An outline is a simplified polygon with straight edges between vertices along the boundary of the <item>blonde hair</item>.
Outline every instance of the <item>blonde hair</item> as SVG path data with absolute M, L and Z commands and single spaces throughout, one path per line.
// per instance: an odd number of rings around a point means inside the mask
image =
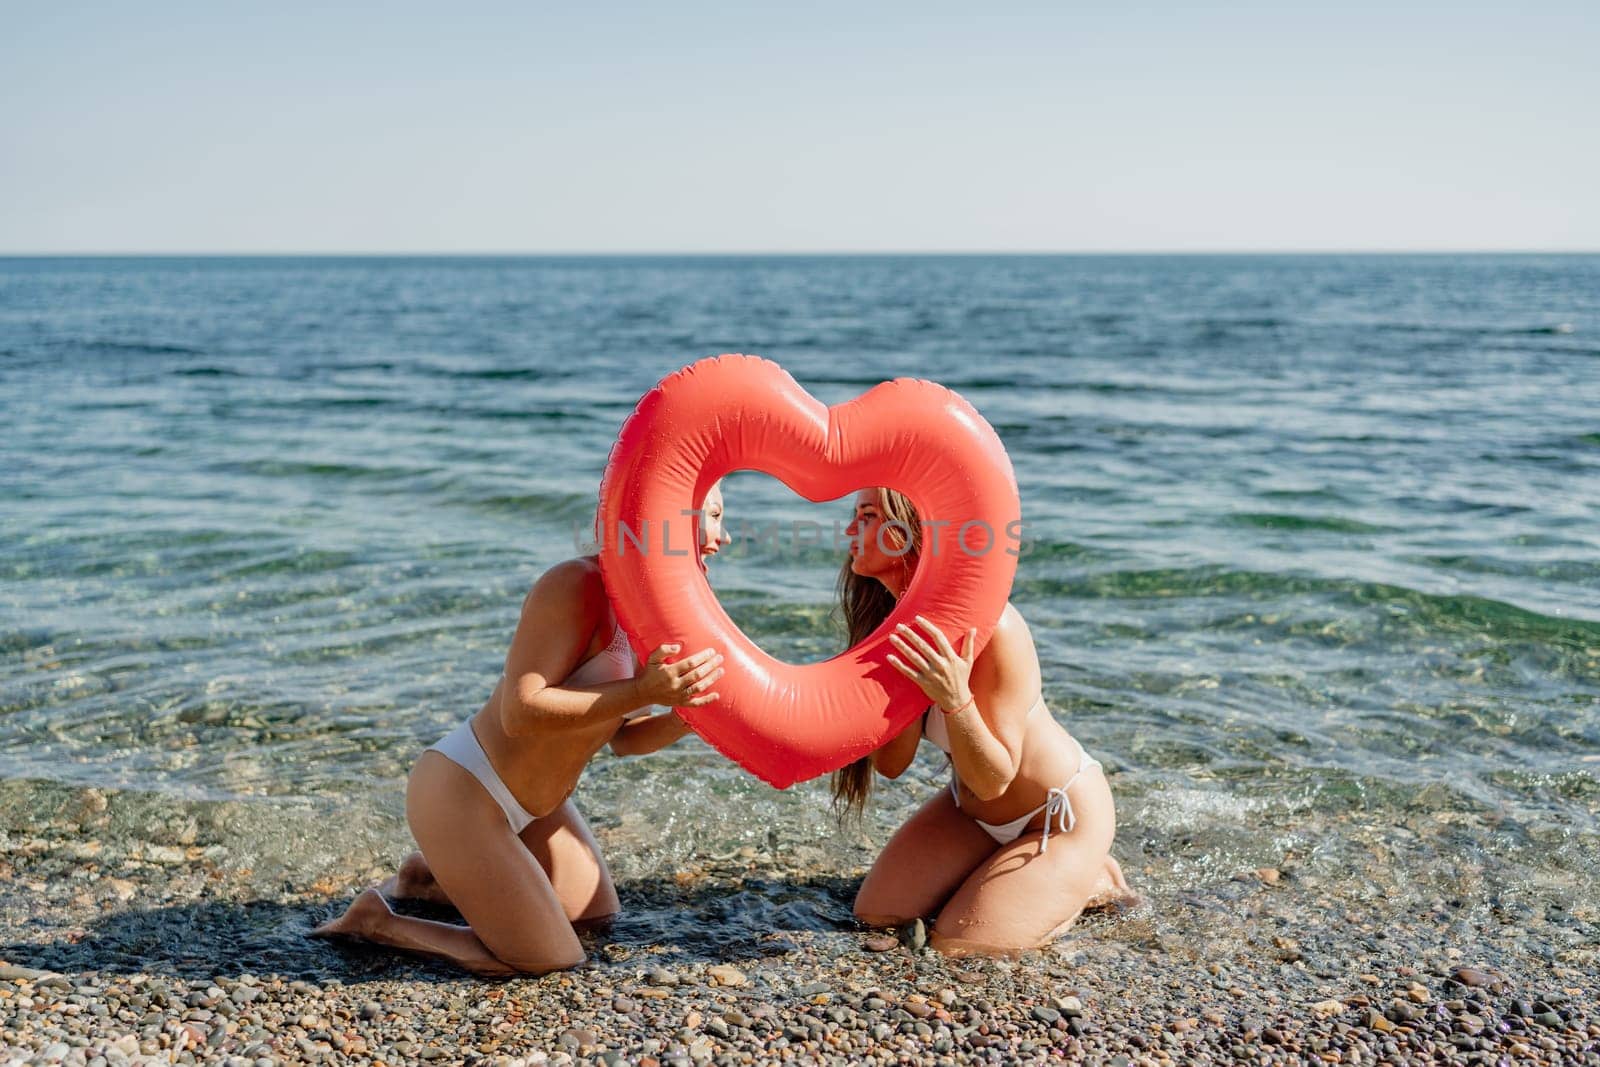
M 849 646 L 854 646 L 873 632 L 893 611 L 897 599 L 881 581 L 855 573 L 849 557 L 842 564 L 837 580 L 838 600 L 834 613 L 844 622 Z M 881 486 L 878 490 L 880 516 L 888 531 L 880 527 L 879 535 L 886 544 L 892 539 L 903 552 L 898 558 L 901 566 L 914 573 L 922 548 L 922 529 L 918 513 L 904 493 Z M 831 779 L 833 801 L 842 818 L 849 816 L 859 817 L 871 792 L 874 773 L 871 756 L 867 755 L 834 772 Z

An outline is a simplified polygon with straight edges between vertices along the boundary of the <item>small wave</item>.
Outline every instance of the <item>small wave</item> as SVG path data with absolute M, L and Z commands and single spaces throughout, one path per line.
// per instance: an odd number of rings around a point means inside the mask
M 1029 312 L 1032 308 L 1028 303 L 1012 302 L 1003 304 L 988 303 L 971 305 L 963 311 L 963 318 L 968 321 L 978 322 L 996 319 L 1004 319 Z
M 1565 322 L 1545 325 L 1521 326 L 1480 326 L 1390 322 L 1368 323 L 1368 328 L 1390 332 L 1442 334 L 1447 335 L 1488 337 L 1497 336 L 1566 336 L 1577 332 L 1574 324 Z
M 102 401 L 100 402 L 81 402 L 71 403 L 67 405 L 70 410 L 86 412 L 105 412 L 142 410 L 151 406 L 145 401 Z
M 71 339 L 54 342 L 57 347 L 73 348 L 112 353 L 163 355 L 202 355 L 206 354 L 203 350 L 181 345 L 153 342 L 127 342 L 99 339 Z
M 328 370 L 338 372 L 380 371 L 386 372 L 395 370 L 399 364 L 392 361 L 379 360 L 374 361 L 340 362 L 327 364 L 318 368 L 320 370 Z M 418 367 L 419 373 L 424 371 Z
M 592 419 L 597 411 L 605 411 L 605 405 L 582 399 L 555 401 L 548 400 L 522 408 L 486 407 L 461 403 L 443 403 L 421 402 L 401 397 L 365 396 L 324 397 L 252 401 L 249 406 L 252 413 L 271 412 L 284 414 L 290 417 L 303 417 L 306 411 L 327 410 L 332 412 L 384 408 L 394 413 L 435 417 L 453 423 L 465 424 L 477 421 L 530 422 Z
M 1291 573 L 1234 570 L 1218 566 L 1107 571 L 1068 578 L 1018 579 L 1015 594 L 1032 599 L 1153 599 L 1172 600 L 1240 595 L 1258 601 L 1281 597 L 1324 596 L 1354 604 L 1398 609 L 1426 632 L 1472 633 L 1502 641 L 1523 641 L 1590 649 L 1600 642 L 1600 620 L 1548 615 L 1495 599 L 1467 594 L 1436 594 L 1409 587 L 1347 579 L 1335 579 Z
M 953 378 L 945 379 L 940 383 L 955 391 L 968 390 L 1005 390 L 1014 389 L 1021 386 L 1029 389 L 1039 387 L 1039 383 L 1026 382 L 1024 375 L 1008 376 L 983 376 L 963 379 Z
M 276 460 L 255 460 L 214 465 L 213 469 L 219 472 L 290 478 L 305 477 L 384 481 L 421 477 L 438 472 L 438 467 L 373 466 L 349 463 L 307 462 Z
M 1023 530 L 1024 536 L 1022 557 L 1032 563 L 1053 559 L 1079 560 L 1099 558 L 1104 559 L 1111 558 L 1118 554 L 1095 546 L 1067 541 L 1040 540 L 1036 541 L 1026 539 L 1026 526 Z
M 421 406 L 415 409 L 418 413 L 469 421 L 531 422 L 572 420 L 589 421 L 595 413 L 578 401 L 573 401 L 569 406 L 561 408 L 531 407 L 524 409 L 504 409 L 469 407 Z
M 816 385 L 831 385 L 854 386 L 864 391 L 883 382 L 885 379 L 868 375 L 864 376 L 840 375 L 824 375 L 806 374 L 801 381 L 802 386 L 809 387 Z M 952 382 L 952 388 L 956 387 Z
M 390 407 L 406 410 L 411 408 L 405 400 L 367 395 L 320 396 L 316 395 L 294 396 L 287 394 L 281 397 L 264 398 L 250 401 L 248 408 L 251 414 L 282 413 L 292 418 L 304 419 L 307 412 Z M 227 406 L 212 409 L 214 414 L 233 415 L 242 408 Z
M 1164 394 L 1187 395 L 1187 391 L 1171 389 L 1158 383 L 1131 383 L 1100 381 L 1051 381 L 1035 379 L 1032 375 L 1019 375 L 1014 378 L 1005 380 L 987 379 L 975 379 L 973 383 L 979 387 L 1023 389 L 1032 392 L 1086 393 L 1101 395 L 1160 395 Z M 1064 415 L 1042 415 L 1033 417 L 1023 427 L 1041 424 L 1065 424 L 1083 421 L 1076 416 Z M 968 387 L 966 383 L 946 379 L 944 383 L 955 389 Z
M 1173 786 L 1151 796 L 1140 805 L 1140 824 L 1170 830 L 1191 830 L 1198 823 L 1203 822 L 1207 825 L 1228 824 L 1246 826 L 1254 824 L 1267 805 L 1266 801 L 1223 790 L 1206 790 Z
M 1569 454 L 1563 451 L 1542 451 L 1531 449 L 1523 449 L 1503 453 L 1488 451 L 1480 453 L 1479 457 L 1484 463 L 1499 464 L 1536 464 L 1551 468 L 1562 469 L 1582 474 L 1592 468 L 1593 461 L 1591 457 Z
M 1481 342 L 1479 346 L 1483 351 L 1509 353 L 1515 355 L 1544 355 L 1590 357 L 1600 355 L 1600 347 L 1562 340 L 1538 341 L 1527 339 L 1528 334 L 1507 335 L 1507 340 Z M 1453 347 L 1449 343 L 1430 347 L 1434 351 L 1446 351 Z
M 420 370 L 425 375 L 451 380 L 475 381 L 546 381 L 562 377 L 562 373 L 546 368 L 494 368 L 459 370 L 440 367 L 428 367 Z
M 1593 582 L 1600 578 L 1600 562 L 1569 559 L 1545 559 L 1519 560 L 1480 555 L 1456 554 L 1416 554 L 1403 557 L 1408 561 L 1442 569 L 1475 574 L 1488 574 L 1539 579 L 1543 582 L 1569 582 L 1576 583 Z
M 1264 317 L 1206 317 L 1194 320 L 1191 324 L 1204 331 L 1226 331 L 1234 329 L 1277 329 L 1294 325 L 1290 320 L 1268 316 Z
M 210 366 L 178 368 L 172 372 L 174 376 L 185 377 L 246 377 L 248 376 L 232 369 Z
M 250 559 L 235 566 L 223 568 L 218 572 L 232 580 L 261 575 L 322 574 L 360 566 L 371 561 L 371 557 L 358 552 L 345 550 L 303 549 L 295 548 L 253 555 Z
M 1098 381 L 1064 383 L 1058 387 L 1065 390 L 1103 394 L 1138 394 L 1175 392 L 1155 383 L 1147 384 Z
M 329 408 L 333 409 L 352 408 L 370 408 L 390 406 L 397 403 L 389 398 L 373 396 L 350 396 L 348 397 L 330 397 L 308 398 L 293 405 L 314 408 Z
M 1255 494 L 1259 499 L 1277 501 L 1338 501 L 1343 500 L 1342 494 L 1325 486 L 1314 489 L 1296 490 L 1286 489 L 1261 491 Z
M 588 534 L 587 523 L 592 520 L 597 507 L 597 499 L 590 494 L 556 493 L 510 493 L 475 495 L 461 501 L 476 510 L 495 515 L 513 515 L 528 519 L 556 519 L 585 524 L 583 533 Z
M 1226 521 L 1230 524 L 1268 529 L 1316 531 L 1359 534 L 1388 532 L 1393 528 L 1335 516 L 1310 516 L 1269 512 L 1245 512 L 1231 515 Z

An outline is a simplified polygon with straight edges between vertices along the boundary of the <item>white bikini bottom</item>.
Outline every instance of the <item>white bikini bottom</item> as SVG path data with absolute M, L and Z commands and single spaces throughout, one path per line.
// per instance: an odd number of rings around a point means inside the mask
M 1076 780 L 1087 770 L 1103 766 L 1098 760 L 1088 755 L 1081 743 L 1074 740 L 1080 750 L 1080 764 L 1078 769 L 1063 785 L 1049 789 L 1045 803 L 1020 817 L 1003 824 L 990 824 L 974 818 L 974 822 L 998 842 L 1003 844 L 1013 841 L 1023 833 L 1028 823 L 1042 810 L 1046 813 L 1040 852 L 1046 851 L 1053 819 L 1058 827 L 1058 832 L 1069 832 L 1075 827 L 1076 819 L 1068 792 Z M 960 804 L 957 782 L 953 773 L 950 787 L 958 809 Z
M 471 727 L 471 719 L 463 722 L 429 749 L 438 752 L 473 775 L 501 808 L 513 833 L 518 834 L 536 819 L 520 805 L 493 767 Z

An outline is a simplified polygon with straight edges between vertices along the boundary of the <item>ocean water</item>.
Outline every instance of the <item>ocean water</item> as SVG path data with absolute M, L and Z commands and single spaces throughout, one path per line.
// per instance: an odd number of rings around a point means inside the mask
M 1036 635 L 1053 712 L 1106 764 L 1120 808 L 1118 855 L 1153 907 L 1262 864 L 1329 880 L 1364 871 L 1357 897 L 1595 901 L 1600 824 L 1600 256 L 1043 257 L 0 259 L 0 792 L 14 833 L 86 788 L 115 795 L 111 833 L 157 838 L 186 823 L 269 883 L 376 871 L 404 852 L 403 777 L 420 750 L 481 704 L 497 676 L 523 593 L 543 569 L 575 552 L 613 435 L 642 393 L 677 366 L 726 350 L 766 355 L 831 404 L 894 376 L 932 377 L 964 394 L 996 427 L 1016 467 L 1030 541 L 1012 595 Z M 650 758 L 597 757 L 576 794 L 620 879 L 635 887 L 743 847 L 822 874 L 858 867 L 947 771 L 929 751 L 904 780 L 881 787 L 862 826 L 838 826 L 821 782 L 772 791 L 691 738 Z M 735 621 L 776 656 L 814 660 L 840 649 L 830 610 L 838 555 L 748 537 L 753 525 L 841 518 L 849 503 L 809 504 L 763 474 L 736 473 L 726 491 L 736 542 L 714 566 L 713 584 Z M 779 881 L 751 892 L 727 922 L 835 922 L 839 910 Z M 646 915 L 668 937 L 676 919 Z

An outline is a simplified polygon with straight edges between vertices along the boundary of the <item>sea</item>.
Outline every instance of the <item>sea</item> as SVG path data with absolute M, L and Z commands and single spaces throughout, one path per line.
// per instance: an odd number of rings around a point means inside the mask
M 772 359 L 830 405 L 894 377 L 932 378 L 965 396 L 999 433 L 1017 474 L 1028 543 L 1010 596 L 1037 640 L 1049 708 L 1106 767 L 1119 810 L 1116 852 L 1152 924 L 1200 891 L 1262 868 L 1321 883 L 1347 907 L 1595 907 L 1600 850 L 1600 255 L 866 256 L 0 258 L 0 836 L 14 842 L 90 793 L 110 804 L 101 837 L 202 844 L 271 893 L 329 878 L 375 879 L 411 847 L 402 808 L 407 771 L 423 749 L 480 706 L 497 680 L 527 588 L 586 541 L 609 448 L 631 408 L 664 375 L 705 356 L 738 351 Z M 880 782 L 861 822 L 838 818 L 822 779 L 775 791 L 692 737 L 649 757 L 596 756 L 575 793 L 638 920 L 612 937 L 755 937 L 768 926 L 846 928 L 850 880 L 950 772 L 930 746 L 901 780 Z M 711 584 L 735 623 L 775 657 L 814 662 L 842 650 L 833 589 L 841 554 L 756 534 L 845 518 L 851 501 L 809 502 L 762 472 L 736 472 L 725 484 L 732 543 L 712 565 Z M 784 872 L 719 905 L 718 920 L 651 906 L 648 887 L 728 856 L 774 857 Z

